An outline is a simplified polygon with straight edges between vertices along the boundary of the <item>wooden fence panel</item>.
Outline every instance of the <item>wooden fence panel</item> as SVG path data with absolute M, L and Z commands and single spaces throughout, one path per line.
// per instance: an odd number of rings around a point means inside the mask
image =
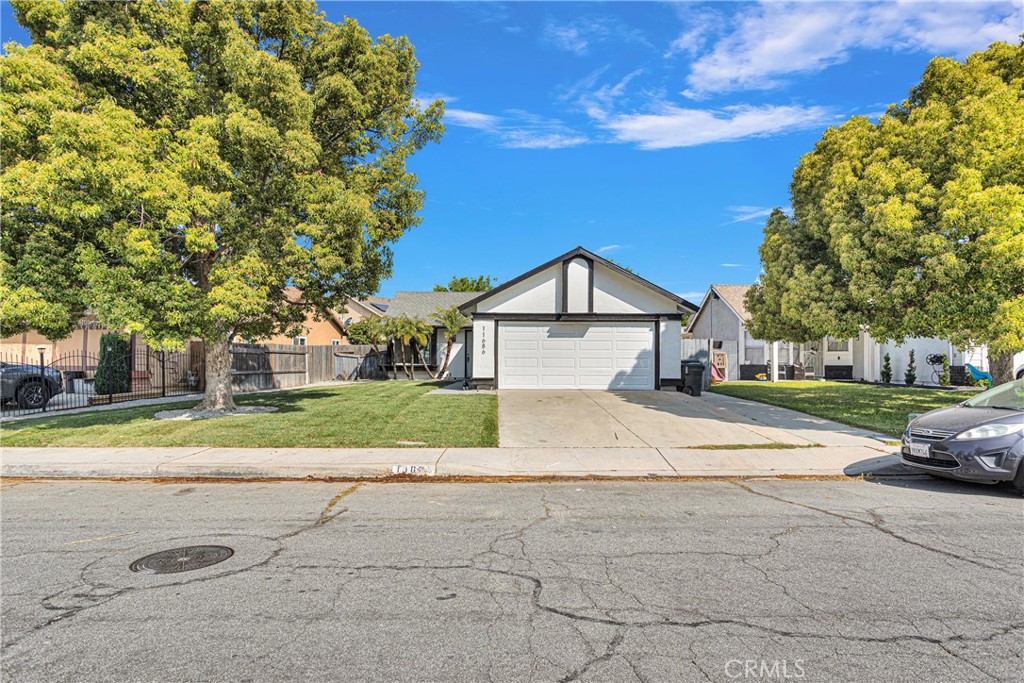
M 335 380 L 336 375 L 335 371 L 334 354 L 337 346 L 325 345 L 327 346 L 307 346 L 307 382 L 312 383 Z
M 334 355 L 335 373 L 338 379 L 348 380 L 365 379 L 388 379 L 384 366 L 388 355 L 384 352 L 378 352 L 371 349 L 364 355 L 353 353 L 339 352 Z
M 344 379 L 387 379 L 386 373 L 383 367 L 386 362 L 387 352 L 377 352 L 370 346 L 345 345 L 303 346 L 284 344 L 232 344 L 232 380 L 234 389 L 241 392 L 264 389 L 297 387 L 312 383 Z
M 234 390 L 243 391 L 301 386 L 306 384 L 306 354 L 305 347 L 279 344 L 232 344 L 232 382 Z

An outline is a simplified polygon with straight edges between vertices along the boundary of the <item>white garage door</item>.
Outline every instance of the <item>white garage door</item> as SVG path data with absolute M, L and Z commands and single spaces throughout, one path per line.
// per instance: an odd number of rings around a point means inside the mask
M 653 323 L 565 323 L 537 324 L 501 322 L 499 333 L 499 369 L 498 386 L 503 389 L 626 389 L 649 390 L 654 388 Z

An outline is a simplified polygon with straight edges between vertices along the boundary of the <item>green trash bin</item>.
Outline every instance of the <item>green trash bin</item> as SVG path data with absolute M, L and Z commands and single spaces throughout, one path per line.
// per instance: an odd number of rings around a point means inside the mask
M 700 396 L 702 391 L 705 367 L 703 363 L 695 360 L 684 360 L 682 363 L 682 384 L 679 388 L 679 390 L 689 395 L 696 396 Z

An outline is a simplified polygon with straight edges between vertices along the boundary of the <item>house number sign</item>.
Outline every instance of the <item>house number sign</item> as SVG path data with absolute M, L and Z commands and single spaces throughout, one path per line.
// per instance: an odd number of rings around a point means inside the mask
M 481 327 L 480 332 L 480 339 L 481 355 L 486 355 L 487 342 L 486 337 L 486 327 Z

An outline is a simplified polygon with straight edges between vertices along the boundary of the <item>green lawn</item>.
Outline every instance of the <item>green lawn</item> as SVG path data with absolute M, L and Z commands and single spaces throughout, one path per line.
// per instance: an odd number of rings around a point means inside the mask
M 906 429 L 909 413 L 921 413 L 960 402 L 972 394 L 933 389 L 888 387 L 869 384 L 811 381 L 789 381 L 776 383 L 739 381 L 714 385 L 711 392 L 772 404 L 888 435 L 898 436 Z
M 239 405 L 271 405 L 280 408 L 276 413 L 196 421 L 158 421 L 151 418 L 157 411 L 190 407 L 187 403 L 54 416 L 4 424 L 0 430 L 0 441 L 6 446 L 200 446 L 223 447 L 396 447 L 398 441 L 424 442 L 431 447 L 493 447 L 498 445 L 497 395 L 425 395 L 440 384 L 429 382 L 386 381 L 334 387 L 316 387 L 289 391 L 235 396 Z

